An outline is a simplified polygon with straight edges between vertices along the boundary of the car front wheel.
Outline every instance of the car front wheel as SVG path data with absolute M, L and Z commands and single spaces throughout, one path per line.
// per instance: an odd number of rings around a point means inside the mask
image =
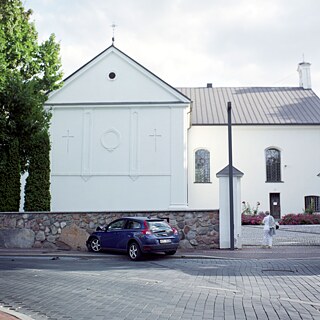
M 139 245 L 135 242 L 134 242 L 129 245 L 128 254 L 130 259 L 134 261 L 135 261 L 139 260 L 142 256 L 142 254 Z
M 90 240 L 89 245 L 88 247 L 90 251 L 97 252 L 101 251 L 101 244 L 99 239 L 98 238 L 94 238 Z

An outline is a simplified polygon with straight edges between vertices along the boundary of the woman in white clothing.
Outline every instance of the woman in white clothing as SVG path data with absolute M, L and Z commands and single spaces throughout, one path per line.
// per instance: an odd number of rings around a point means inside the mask
M 264 224 L 263 233 L 264 231 L 263 244 L 263 248 L 271 248 L 272 246 L 272 238 L 275 233 L 276 225 L 275 220 L 272 215 L 268 212 L 266 217 L 264 218 L 262 222 Z

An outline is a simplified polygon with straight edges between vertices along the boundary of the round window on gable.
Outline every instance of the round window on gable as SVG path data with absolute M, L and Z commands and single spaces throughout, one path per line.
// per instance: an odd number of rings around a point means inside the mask
M 108 78 L 111 80 L 115 80 L 116 76 L 115 72 L 111 72 L 108 74 Z

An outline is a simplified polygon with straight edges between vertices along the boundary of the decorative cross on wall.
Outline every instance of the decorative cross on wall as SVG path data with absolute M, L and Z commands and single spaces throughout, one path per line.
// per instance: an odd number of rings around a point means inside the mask
M 154 129 L 154 134 L 149 135 L 149 137 L 154 137 L 155 151 L 156 153 L 157 151 L 157 139 L 158 137 L 162 137 L 162 135 L 158 134 L 157 135 L 157 131 L 158 130 Z
M 69 151 L 69 144 L 70 138 L 74 138 L 74 136 L 70 135 L 70 132 L 68 128 L 67 133 L 67 135 L 63 136 L 62 137 L 62 138 L 66 138 L 67 140 L 67 154 Z

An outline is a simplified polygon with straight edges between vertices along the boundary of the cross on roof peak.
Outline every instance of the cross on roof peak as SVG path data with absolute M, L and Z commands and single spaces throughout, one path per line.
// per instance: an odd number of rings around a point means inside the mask
M 111 25 L 112 29 L 112 46 L 114 44 L 115 40 L 115 28 L 118 26 L 114 23 Z

